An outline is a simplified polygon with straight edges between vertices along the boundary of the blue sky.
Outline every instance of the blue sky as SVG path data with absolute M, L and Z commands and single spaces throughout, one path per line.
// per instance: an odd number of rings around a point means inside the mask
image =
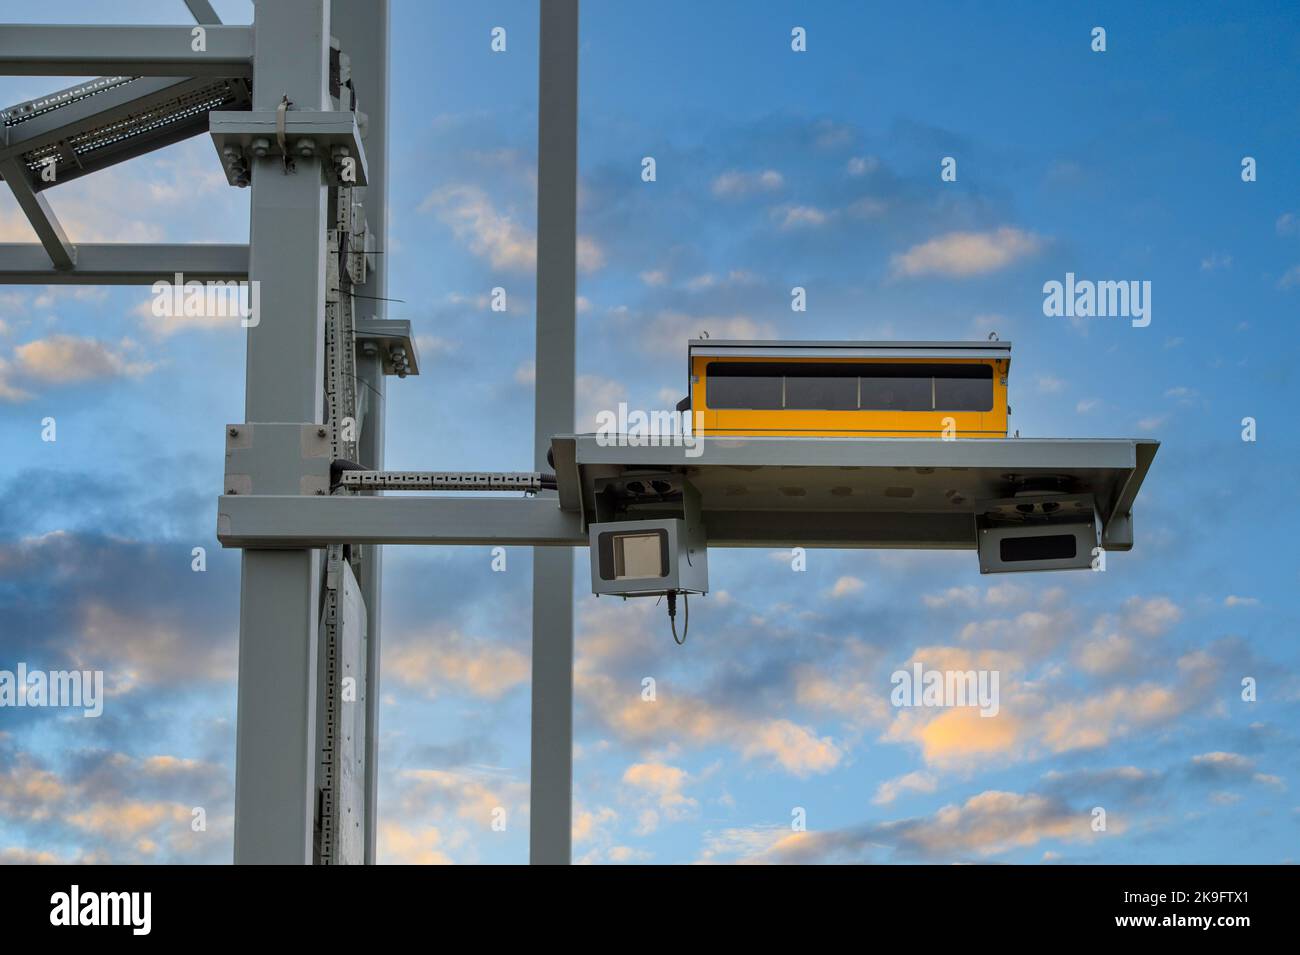
M 713 551 L 711 595 L 696 601 L 688 646 L 674 647 L 657 608 L 590 597 L 585 553 L 578 553 L 574 858 L 585 861 L 1270 862 L 1294 860 L 1297 831 L 1297 503 L 1286 489 L 1297 451 L 1292 331 L 1300 298 L 1299 13 L 1289 4 L 973 4 L 587 3 L 582 12 L 578 429 L 606 407 L 669 408 L 685 391 L 685 340 L 706 329 L 714 337 L 1013 340 L 1012 427 L 1027 437 L 1157 437 L 1163 444 L 1138 502 L 1135 550 L 1110 556 L 1107 572 L 980 577 L 971 553 L 813 551 L 802 574 L 782 551 Z M 225 862 L 230 859 L 239 563 L 213 539 L 225 423 L 243 420 L 244 336 L 227 323 L 160 324 L 148 314 L 148 289 L 0 288 L 0 666 L 103 668 L 110 693 L 101 719 L 55 710 L 0 710 L 0 860 Z M 395 468 L 527 469 L 531 452 L 537 61 L 536 3 L 394 3 L 393 12 L 390 315 L 411 319 L 419 334 L 423 374 L 390 385 L 388 464 Z M 385 561 L 381 860 L 521 863 L 527 856 L 530 552 L 510 549 L 506 573 L 493 573 L 486 548 L 390 548 Z M 248 194 L 225 186 L 211 143 L 202 137 L 55 189 L 50 198 L 74 241 L 246 241 Z M 891 708 L 889 673 L 912 662 L 1001 672 L 999 717 Z M 1045 317 L 1041 286 L 1065 277 L 1152 282 L 1152 323 Z M 0 6 L 6 20 L 187 22 L 180 0 Z M 68 84 L 67 79 L 0 78 L 0 100 L 10 104 Z M 0 197 L 0 242 L 33 239 L 9 196 Z M 216 2 L 225 22 L 248 22 L 250 4 Z M 507 53 L 489 51 L 492 27 L 507 28 Z M 808 312 L 789 310 L 794 285 L 808 289 Z M 207 547 L 207 572 L 190 571 L 192 547 Z M 807 29 L 807 52 L 790 51 L 791 27 Z M 509 295 L 505 314 L 486 307 L 496 286 Z M 642 157 L 656 158 L 657 182 L 640 181 Z M 1107 29 L 1107 52 L 1090 50 L 1092 27 Z M 957 159 L 957 181 L 940 181 L 942 157 Z M 44 417 L 57 418 L 57 442 L 39 440 Z M 194 806 L 206 808 L 208 831 L 190 831 Z M 1240 439 L 1245 416 L 1258 420 L 1258 441 Z M 795 808 L 806 810 L 808 833 L 790 831 Z M 657 701 L 641 702 L 644 677 L 656 678 Z M 1241 700 L 1242 678 L 1257 680 L 1258 700 Z M 1107 809 L 1107 831 L 1089 827 L 1095 806 Z M 507 809 L 506 831 L 492 831 L 493 808 Z M 1240 177 L 1245 156 L 1257 160 L 1257 181 Z

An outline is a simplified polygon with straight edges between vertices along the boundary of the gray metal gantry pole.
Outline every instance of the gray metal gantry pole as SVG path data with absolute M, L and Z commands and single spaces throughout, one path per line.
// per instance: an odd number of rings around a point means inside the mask
M 358 98 L 358 106 L 367 116 L 364 140 L 368 164 L 368 185 L 358 189 L 377 252 L 364 284 L 357 288 L 356 312 L 386 318 L 388 248 L 387 201 L 389 85 L 389 0 L 332 0 L 332 31 L 350 60 L 352 79 Z M 378 800 L 378 751 L 382 552 L 381 545 L 367 545 L 364 550 L 359 583 L 367 611 L 365 786 L 365 863 L 376 863 Z M 376 470 L 384 469 L 386 384 L 382 357 L 376 347 L 357 354 L 358 391 L 366 409 L 360 428 L 360 462 L 363 466 Z
M 535 468 L 548 471 L 547 455 L 552 435 L 570 433 L 574 425 L 576 253 L 578 45 L 578 0 L 540 0 L 540 42 L 539 93 L 535 420 Z M 568 548 L 534 548 L 531 730 L 530 861 L 534 864 L 568 864 L 571 859 L 573 684 L 573 552 Z
M 234 862 L 311 864 L 317 763 L 315 728 L 321 573 L 319 550 L 268 551 L 244 550 L 242 562 L 239 656 Z M 322 422 L 327 206 L 320 158 L 298 158 L 293 171 L 287 174 L 279 157 L 254 159 L 251 178 L 250 279 L 260 284 L 260 322 L 248 331 L 245 422 Z M 329 110 L 330 0 L 276 0 L 255 4 L 254 109 L 274 111 L 286 95 L 296 110 Z M 277 493 L 299 494 L 298 486 L 286 486 Z M 263 487 L 276 476 L 259 474 Z

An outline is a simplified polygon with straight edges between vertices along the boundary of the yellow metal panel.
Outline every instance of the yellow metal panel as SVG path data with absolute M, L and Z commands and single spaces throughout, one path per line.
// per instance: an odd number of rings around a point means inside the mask
M 993 402 L 991 411 L 889 411 L 855 410 L 851 411 L 714 409 L 708 407 L 707 365 L 713 363 L 834 364 L 863 364 L 863 359 L 828 357 L 805 359 L 739 355 L 734 357 L 694 357 L 692 361 L 692 409 L 703 412 L 704 434 L 714 436 L 896 437 L 929 438 L 942 437 L 945 418 L 952 417 L 958 438 L 1005 438 L 1007 433 L 1007 360 L 991 360 L 911 358 L 907 359 L 872 359 L 869 364 L 923 364 L 988 365 L 993 367 Z

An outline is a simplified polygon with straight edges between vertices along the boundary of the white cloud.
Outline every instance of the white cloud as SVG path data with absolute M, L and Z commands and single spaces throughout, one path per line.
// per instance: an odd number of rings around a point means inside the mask
M 732 170 L 723 173 L 714 179 L 711 188 L 714 196 L 720 198 L 738 198 L 759 192 L 772 192 L 780 189 L 784 183 L 783 176 L 776 170 L 769 169 L 751 172 Z
M 864 588 L 864 583 L 860 578 L 849 576 L 840 576 L 831 589 L 830 594 L 833 598 L 838 598 L 861 592 Z
M 862 176 L 873 172 L 879 167 L 880 163 L 876 157 L 872 156 L 858 156 L 849 159 L 846 168 L 849 175 L 854 176 Z
M 59 334 L 44 339 L 40 339 L 15 347 L 12 367 L 15 374 L 50 383 L 61 384 L 120 377 L 135 377 L 145 374 L 156 366 L 151 363 L 132 359 L 129 355 L 137 346 L 127 338 L 114 346 L 95 339 Z
M 899 796 L 907 792 L 932 793 L 937 789 L 937 779 L 932 775 L 919 770 L 884 782 L 878 787 L 872 802 L 878 805 L 883 805 L 891 803 Z
M 482 189 L 468 185 L 453 185 L 440 188 L 428 196 L 420 206 L 421 212 L 436 211 L 440 220 L 449 226 L 456 238 L 466 244 L 473 253 L 487 258 L 495 268 L 519 271 L 528 271 L 534 269 L 536 252 L 534 234 L 508 214 L 499 212 Z
M 419 207 L 421 212 L 436 212 L 440 220 L 450 227 L 454 236 L 474 254 L 487 259 L 496 268 L 514 271 L 532 271 L 536 263 L 535 233 L 521 224 L 510 213 L 499 211 L 485 192 L 477 186 L 461 184 L 443 187 L 429 194 Z M 576 255 L 578 270 L 586 272 L 595 271 L 604 264 L 604 253 L 592 237 L 579 235 L 577 241 Z
M 932 274 L 954 277 L 965 277 L 997 271 L 1037 252 L 1043 244 L 1039 236 L 1011 227 L 1004 227 L 988 232 L 951 232 L 915 246 L 904 253 L 892 256 L 892 267 L 895 275 L 909 277 Z
M 819 227 L 827 223 L 830 218 L 830 214 L 816 207 L 804 205 L 787 205 L 773 209 L 773 216 L 780 220 L 780 228 L 785 229 L 790 229 L 812 227 Z
M 1056 394 L 1061 392 L 1065 386 L 1065 382 L 1061 379 L 1052 376 L 1044 375 L 1040 375 L 1037 379 L 1037 387 L 1040 393 L 1049 394 Z
M 674 354 L 683 354 L 687 340 L 699 337 L 701 332 L 707 331 L 712 338 L 723 339 L 770 339 L 775 337 L 775 326 L 769 322 L 761 322 L 744 315 L 724 316 L 697 316 L 675 311 L 661 311 L 642 330 L 644 341 L 655 349 Z

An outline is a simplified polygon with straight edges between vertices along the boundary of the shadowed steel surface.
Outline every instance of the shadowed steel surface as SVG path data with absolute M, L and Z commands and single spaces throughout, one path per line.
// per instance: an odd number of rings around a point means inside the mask
M 386 319 L 388 247 L 387 216 L 388 188 L 389 68 L 389 0 L 333 0 L 331 11 L 332 30 L 349 57 L 359 107 L 369 118 L 364 139 L 368 160 L 368 185 L 356 188 L 365 208 L 368 228 L 374 237 L 379 251 L 354 302 L 356 326 L 360 329 L 368 318 Z M 365 862 L 375 863 L 378 808 L 378 747 L 380 688 L 382 546 L 376 545 L 364 549 L 359 582 L 367 613 L 365 756 L 366 788 L 365 811 Z M 385 449 L 386 382 L 382 349 L 359 347 L 357 357 L 358 392 L 364 411 L 360 424 L 360 463 L 369 468 L 383 470 Z
M 544 470 L 552 435 L 570 431 L 574 420 L 575 350 L 578 48 L 578 0 L 546 0 L 540 3 L 540 32 L 538 176 L 535 468 Z M 569 864 L 571 852 L 573 601 L 573 553 L 565 550 L 534 550 L 530 823 L 530 861 L 535 864 Z M 546 492 L 534 503 L 559 510 L 553 492 Z
M 306 549 L 275 552 L 248 549 L 243 553 L 239 653 L 234 860 L 238 863 L 311 863 L 315 807 L 317 652 L 322 578 L 320 553 Z M 256 159 L 251 182 L 250 278 L 261 283 L 262 322 L 248 331 L 245 421 L 250 422 L 321 422 L 324 355 L 326 199 L 319 159 L 300 159 L 291 175 L 286 173 L 278 159 Z M 280 0 L 257 5 L 258 56 L 255 107 L 272 110 L 285 94 L 300 108 L 328 109 L 329 10 L 327 0 Z M 286 481 L 286 493 L 299 490 Z
M 253 28 L 248 26 L 204 25 L 204 50 L 195 50 L 194 26 L 6 24 L 0 35 L 0 75 L 63 76 L 92 76 L 115 74 L 134 76 L 204 76 L 251 77 L 253 61 Z M 259 5 L 256 16 L 263 19 L 270 4 Z M 269 52 L 288 53 L 287 48 Z
M 240 244 L 172 244 L 164 245 L 121 243 L 95 244 L 78 244 L 75 268 L 64 270 L 53 268 L 44 246 L 34 243 L 0 244 L 0 284 L 150 285 L 160 281 L 174 283 L 176 273 L 183 273 L 185 281 L 243 281 L 249 277 L 249 246 Z

